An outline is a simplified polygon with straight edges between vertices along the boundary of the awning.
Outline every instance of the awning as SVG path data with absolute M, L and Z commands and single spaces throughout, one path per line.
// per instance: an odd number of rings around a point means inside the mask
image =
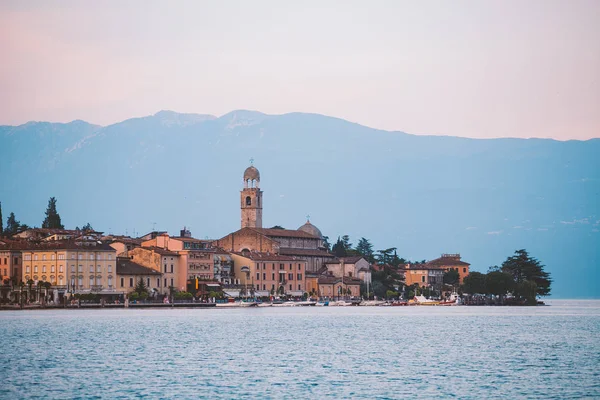
M 215 283 L 208 283 L 204 285 L 207 285 L 205 286 L 212 287 L 219 287 L 222 285 Z
M 293 296 L 301 296 L 305 293 L 302 291 L 288 291 L 285 293 Z

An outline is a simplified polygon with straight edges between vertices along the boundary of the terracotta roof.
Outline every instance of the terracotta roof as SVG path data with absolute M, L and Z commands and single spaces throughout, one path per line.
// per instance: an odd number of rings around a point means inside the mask
M 254 230 L 267 236 L 276 237 L 285 237 L 302 238 L 313 239 L 317 240 L 319 238 L 306 232 L 299 230 L 278 229 L 258 228 L 249 228 Z
M 307 249 L 285 248 L 280 248 L 279 253 L 283 255 L 304 256 L 315 256 L 332 258 L 336 256 L 327 252 L 323 250 L 317 249 Z
M 124 257 L 117 257 L 117 275 L 161 275 L 161 273 L 157 271 L 147 267 L 143 266 L 132 261 L 128 258 Z
M 46 241 L 38 243 L 28 242 L 22 245 L 21 249 L 29 251 L 58 250 L 68 250 L 91 251 L 116 251 L 111 246 L 105 243 L 99 243 L 96 241 L 83 242 L 79 241 L 76 242 L 72 241 Z
M 148 246 L 146 247 L 140 247 L 141 249 L 154 251 L 155 253 L 166 256 L 179 256 L 179 254 L 175 252 L 163 248 L 152 246 Z
M 466 262 L 460 260 L 460 256 L 442 256 L 442 257 L 432 260 L 426 263 L 435 266 L 469 266 L 470 264 Z
M 249 251 L 251 252 L 234 252 L 230 253 L 236 255 L 248 258 L 254 261 L 305 261 L 295 257 L 263 252 Z

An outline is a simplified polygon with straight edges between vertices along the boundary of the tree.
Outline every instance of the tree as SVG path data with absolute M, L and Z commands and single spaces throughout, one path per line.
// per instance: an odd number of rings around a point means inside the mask
M 392 248 L 385 249 L 381 250 L 378 250 L 376 255 L 375 256 L 377 263 L 381 265 L 386 264 L 392 264 L 396 250 L 395 246 Z
M 459 283 L 460 277 L 458 271 L 455 269 L 451 269 L 444 273 L 443 278 L 443 283 L 446 284 L 451 285 L 455 285 Z
M 276 225 L 270 228 L 271 229 L 278 229 L 282 230 L 286 228 L 283 228 L 283 227 L 279 225 Z
M 47 209 L 45 213 L 46 217 L 42 224 L 42 228 L 51 229 L 64 229 L 64 227 L 61 223 L 61 218 L 57 211 L 56 206 L 56 201 L 55 197 L 51 197 L 49 200 Z
M 94 230 L 90 223 L 89 222 L 85 224 L 81 229 L 83 231 L 94 231 Z
M 6 236 L 11 236 L 15 234 L 19 231 L 20 223 L 16 218 L 13 212 L 12 211 L 7 219 L 7 225 L 5 231 Z
M 340 237 L 338 237 L 337 242 L 333 245 L 332 249 L 332 253 L 337 257 L 343 257 L 347 256 L 347 252 L 343 242 Z
M 528 281 L 535 283 L 537 296 L 546 296 L 550 294 L 552 280 L 549 273 L 544 271 L 544 266 L 537 259 L 530 257 L 526 249 L 516 250 L 514 255 L 508 258 L 502 265 L 501 270 L 511 275 L 517 288 L 527 288 L 526 292 L 531 289 L 532 285 L 528 285 L 522 286 L 523 282 Z M 517 297 L 527 297 L 518 295 Z
M 486 288 L 487 293 L 495 295 L 501 298 L 509 292 L 513 291 L 514 287 L 514 282 L 512 276 L 508 273 L 497 270 L 493 270 L 488 272 L 486 276 Z
M 367 261 L 372 262 L 374 261 L 373 256 L 373 246 L 368 239 L 362 237 L 359 241 L 357 245 L 355 250 L 367 260 Z
M 332 250 L 331 249 L 331 244 L 329 242 L 329 237 L 327 236 L 323 236 L 323 247 L 328 251 Z
M 479 272 L 472 272 L 464 279 L 463 286 L 463 291 L 470 294 L 484 294 L 487 292 L 486 285 L 486 276 Z
M 3 227 L 3 223 L 2 212 L 1 201 L 0 203 L 0 236 L 2 236 L 4 230 Z
M 148 289 L 142 277 L 138 281 L 134 290 L 136 293 L 140 294 L 140 295 L 144 293 L 147 295 L 148 291 Z

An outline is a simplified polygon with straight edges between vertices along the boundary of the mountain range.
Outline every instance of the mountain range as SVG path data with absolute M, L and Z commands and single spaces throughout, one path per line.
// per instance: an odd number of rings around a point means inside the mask
M 74 228 L 90 222 L 95 229 L 116 234 L 140 235 L 155 229 L 177 233 L 186 225 L 197 238 L 219 238 L 239 228 L 242 175 L 252 158 L 261 175 L 264 202 L 263 219 L 265 227 L 279 225 L 292 230 L 302 225 L 308 217 L 333 242 L 341 235 L 348 234 L 355 245 L 361 237 L 369 238 L 376 250 L 395 246 L 399 256 L 413 260 L 432 259 L 443 253 L 460 253 L 473 270 L 486 272 L 489 266 L 499 265 L 516 250 L 524 248 L 543 263 L 554 279 L 552 296 L 564 298 L 600 298 L 600 139 L 564 142 L 546 139 L 472 139 L 442 136 L 420 136 L 374 129 L 333 117 L 301 113 L 267 115 L 259 112 L 238 110 L 219 117 L 166 111 L 102 127 L 78 120 L 68 123 L 31 122 L 18 126 L 0 126 L 0 199 L 5 222 L 11 210 L 22 223 L 40 227 L 49 197 L 56 196 L 58 210 L 66 227 Z

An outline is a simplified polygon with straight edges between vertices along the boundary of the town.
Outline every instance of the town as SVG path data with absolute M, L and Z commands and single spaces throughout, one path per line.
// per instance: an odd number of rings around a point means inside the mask
M 455 302 L 447 297 L 468 277 L 470 264 L 462 260 L 460 254 L 443 254 L 437 259 L 412 263 L 385 252 L 377 261 L 369 243 L 364 254 L 345 248 L 340 238 L 332 249 L 322 232 L 308 220 L 296 230 L 284 229 L 280 227 L 264 228 L 262 223 L 263 205 L 259 170 L 252 165 L 243 172 L 243 187 L 240 194 L 241 228 L 217 240 L 196 239 L 185 226 L 176 236 L 160 230 L 151 232 L 139 237 L 104 235 L 88 226 L 72 230 L 60 228 L 60 216 L 53 227 L 14 229 L 19 231 L 8 236 L 9 226 L 0 240 L 0 279 L 4 285 L 0 289 L 0 303 L 17 305 L 60 305 L 90 303 L 105 305 L 139 303 L 171 304 L 178 302 L 216 303 L 221 302 L 269 303 L 294 300 L 313 305 L 318 301 L 341 305 L 357 304 L 361 301 L 407 298 L 416 303 L 433 303 L 424 294 L 443 302 Z M 45 225 L 53 225 L 52 220 L 57 218 L 56 200 L 52 197 Z M 383 284 L 374 278 L 378 275 L 385 275 Z

